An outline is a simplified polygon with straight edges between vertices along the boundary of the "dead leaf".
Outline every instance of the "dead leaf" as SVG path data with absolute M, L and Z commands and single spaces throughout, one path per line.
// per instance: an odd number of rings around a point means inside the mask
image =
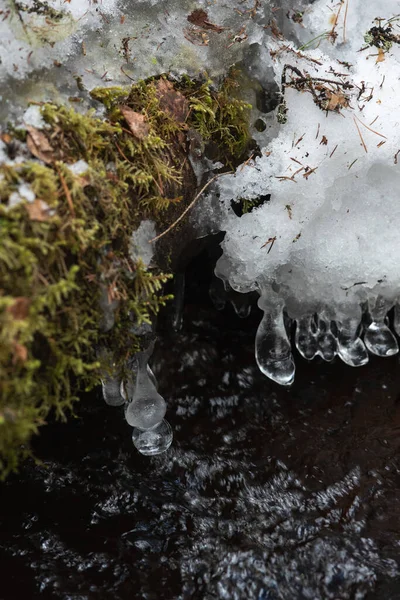
M 140 113 L 136 112 L 132 109 L 127 106 L 121 106 L 120 109 L 128 125 L 131 132 L 137 139 L 142 140 L 149 135 L 150 128 L 146 120 L 145 116 Z
M 46 222 L 51 218 L 50 209 L 49 205 L 44 201 L 36 198 L 32 203 L 25 204 L 25 207 L 28 213 L 31 220 L 34 221 Z
M 326 94 L 328 101 L 326 106 L 326 110 L 334 111 L 338 111 L 340 108 L 344 108 L 348 106 L 348 101 L 345 95 L 339 92 L 335 93 L 328 90 L 326 90 Z
M 204 29 L 213 31 L 219 33 L 225 30 L 225 28 L 217 25 L 209 21 L 207 12 L 202 9 L 195 9 L 189 16 L 188 14 L 187 20 L 191 23 L 195 25 Z
M 54 159 L 54 149 L 50 144 L 44 132 L 37 129 L 31 126 L 27 126 L 28 135 L 27 138 L 27 145 L 30 152 L 37 158 L 48 164 L 52 163 Z
M 14 365 L 18 362 L 26 362 L 26 361 L 28 357 L 28 349 L 23 345 L 15 341 L 14 340 L 13 351 L 13 357 L 12 361 Z
M 21 296 L 22 297 L 15 297 L 13 304 L 7 307 L 7 312 L 10 313 L 15 320 L 23 320 L 28 316 L 29 308 L 31 301 L 29 298 Z
M 383 49 L 382 48 L 378 48 L 378 55 L 376 61 L 376 63 L 383 62 L 385 59 L 385 54 Z
M 159 79 L 156 84 L 157 94 L 158 100 L 159 98 L 160 107 L 163 111 L 167 112 L 179 122 L 184 123 L 189 112 L 189 103 L 183 94 L 175 90 L 173 85 L 171 82 L 164 79 Z
M 323 145 L 327 145 L 328 141 L 328 140 L 325 135 L 323 135 L 321 140 L 320 145 L 323 144 Z

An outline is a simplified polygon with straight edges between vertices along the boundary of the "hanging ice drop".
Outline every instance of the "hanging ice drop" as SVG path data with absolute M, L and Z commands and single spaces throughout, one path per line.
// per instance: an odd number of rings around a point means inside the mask
M 399 349 L 396 339 L 385 322 L 386 314 L 391 307 L 391 303 L 381 296 L 378 296 L 372 306 L 370 305 L 370 314 L 372 321 L 365 331 L 364 340 L 367 349 L 373 354 L 383 357 L 388 357 L 397 353 Z
M 291 352 L 290 343 L 284 325 L 283 310 L 283 306 L 281 302 L 275 295 L 270 299 L 267 291 L 262 289 L 262 294 L 258 302 L 258 306 L 265 312 L 257 331 L 255 345 L 255 354 L 257 363 L 262 373 L 274 381 L 282 385 L 290 385 L 294 382 L 295 366 Z
M 102 391 L 104 400 L 108 405 L 113 406 L 119 406 L 124 404 L 124 399 L 120 393 L 120 379 L 117 377 L 107 377 L 101 380 L 102 386 Z
M 173 435 L 172 428 L 164 418 L 161 423 L 150 429 L 142 430 L 134 427 L 132 434 L 132 439 L 135 446 L 142 455 L 152 456 L 163 453 L 172 445 Z
M 332 332 L 330 326 L 330 319 L 323 314 L 317 318 L 318 328 L 316 336 L 318 347 L 317 354 L 321 356 L 325 361 L 330 362 L 333 360 L 337 352 L 337 343 L 335 337 Z
M 154 347 L 154 342 L 152 342 L 146 351 L 138 352 L 136 356 L 138 366 L 135 385 L 132 400 L 128 406 L 125 414 L 128 424 L 143 430 L 151 428 L 161 422 L 165 415 L 166 411 L 166 403 L 162 396 L 158 393 L 156 388 L 149 375 L 147 368 L 147 363 Z
M 308 315 L 299 319 L 296 323 L 295 344 L 300 354 L 309 361 L 315 357 L 318 347 L 317 341 L 315 336 L 316 332 L 316 324 L 313 316 Z
M 343 318 L 338 324 L 338 354 L 343 362 L 351 366 L 356 367 L 365 365 L 369 359 L 365 345 L 359 336 L 359 333 L 361 328 L 359 320 L 355 317 L 351 318 Z

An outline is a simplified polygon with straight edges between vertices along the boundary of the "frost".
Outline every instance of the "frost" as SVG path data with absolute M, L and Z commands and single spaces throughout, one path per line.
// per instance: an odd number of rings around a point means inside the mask
M 156 231 L 154 223 L 149 220 L 143 220 L 137 230 L 132 234 L 131 243 L 131 251 L 130 255 L 133 260 L 140 258 L 146 267 L 148 267 L 153 257 L 154 251 L 154 246 L 148 242 L 156 236 Z

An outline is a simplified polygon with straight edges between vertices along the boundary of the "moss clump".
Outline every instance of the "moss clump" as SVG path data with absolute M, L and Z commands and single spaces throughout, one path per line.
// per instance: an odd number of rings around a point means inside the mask
M 20 459 L 30 453 L 29 442 L 52 409 L 62 419 L 70 411 L 79 391 L 99 384 L 98 348 L 110 348 L 120 369 L 138 346 L 138 339 L 132 332 L 132 323 L 149 322 L 169 297 L 162 295 L 162 286 L 169 276 L 154 269 L 148 270 L 130 253 L 132 233 L 145 217 L 163 226 L 188 199 L 181 157 L 187 154 L 185 131 L 191 126 L 207 139 L 220 144 L 227 161 L 243 150 L 245 130 L 245 106 L 235 101 L 229 104 L 227 91 L 211 92 L 209 84 L 196 84 L 188 79 L 176 86 L 162 78 L 139 83 L 130 89 L 112 88 L 92 90 L 92 98 L 103 103 L 106 110 L 104 118 L 95 117 L 94 110 L 82 115 L 73 108 L 47 103 L 39 107 L 47 128 L 40 131 L 30 127 L 26 133 L 26 144 L 33 156 L 29 160 L 0 165 L 0 478 L 16 468 Z M 114 306 L 115 325 L 108 331 L 101 330 L 104 302 Z M 10 147 L 18 143 L 7 133 L 3 138 Z M 78 161 L 86 161 L 84 170 L 70 167 Z

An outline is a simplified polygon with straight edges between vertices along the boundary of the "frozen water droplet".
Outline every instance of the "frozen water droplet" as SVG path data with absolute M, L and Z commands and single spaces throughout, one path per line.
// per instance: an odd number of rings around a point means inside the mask
M 162 420 L 166 412 L 166 404 L 164 398 L 158 393 L 154 384 L 149 375 L 148 368 L 148 360 L 154 348 L 154 342 L 152 342 L 146 351 L 138 352 L 136 356 L 137 364 L 137 371 L 135 385 L 132 400 L 127 407 L 125 413 L 126 419 L 129 425 L 143 429 L 150 429 Z
M 134 427 L 132 434 L 132 439 L 135 446 L 140 453 L 147 456 L 152 456 L 160 454 L 168 450 L 172 443 L 173 437 L 172 429 L 169 423 L 164 418 L 161 423 L 150 429 L 144 431 Z
M 274 381 L 282 385 L 290 385 L 294 382 L 295 366 L 291 352 L 291 346 L 284 325 L 283 308 L 280 302 L 269 301 L 264 291 L 258 302 L 259 307 L 265 312 L 257 331 L 255 345 L 255 354 L 257 363 L 262 373 Z
M 110 378 L 101 379 L 103 397 L 106 403 L 111 406 L 119 406 L 124 404 L 124 399 L 120 393 L 120 378 Z
M 378 296 L 373 307 L 370 305 L 370 312 L 371 322 L 365 331 L 364 340 L 366 347 L 371 353 L 381 357 L 388 357 L 398 353 L 399 349 L 396 339 L 385 322 L 386 315 L 392 304 L 386 300 L 382 296 Z
M 296 323 L 295 344 L 300 354 L 309 361 L 314 358 L 317 352 L 318 346 L 315 334 L 316 329 L 315 324 L 314 317 L 309 315 L 299 319 Z
M 135 387 L 135 383 L 137 372 L 137 364 L 136 359 L 133 362 L 131 369 L 131 374 L 126 381 L 121 381 L 120 388 L 120 393 L 126 402 L 130 402 L 133 398 Z M 147 372 L 151 381 L 156 389 L 158 386 L 157 380 L 155 375 L 149 365 L 147 365 Z
M 367 351 L 363 342 L 359 336 L 360 328 L 360 324 L 357 318 L 343 318 L 338 325 L 338 354 L 342 361 L 351 366 L 356 367 L 365 365 L 369 359 Z
M 322 357 L 324 361 L 330 362 L 333 360 L 337 352 L 337 343 L 336 339 L 331 330 L 330 325 L 330 320 L 323 315 L 317 318 L 318 328 L 316 336 L 317 343 L 318 347 L 317 354 Z

